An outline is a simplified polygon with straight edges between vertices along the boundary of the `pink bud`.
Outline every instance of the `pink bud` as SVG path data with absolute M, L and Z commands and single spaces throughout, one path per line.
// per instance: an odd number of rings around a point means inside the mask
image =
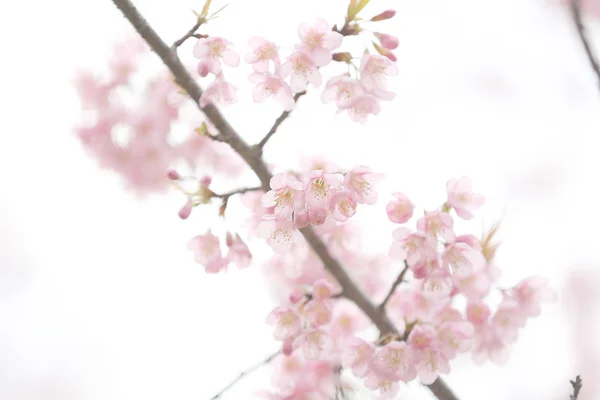
M 228 247 L 231 247 L 233 244 L 233 238 L 231 234 L 232 233 L 227 232 L 226 237 L 226 243 Z
M 187 219 L 190 215 L 192 211 L 193 205 L 193 203 L 191 199 L 186 202 L 186 203 L 180 210 L 178 214 L 181 219 Z
M 299 302 L 304 296 L 304 292 L 298 289 L 295 289 L 290 293 L 289 298 L 290 302 L 293 304 L 295 304 Z
M 312 293 L 314 298 L 318 300 L 322 300 L 331 297 L 333 294 L 333 286 L 329 282 L 324 279 L 320 279 L 314 283 Z
M 371 18 L 371 21 L 380 21 L 390 19 L 395 16 L 396 12 L 393 10 L 387 10 Z
M 200 185 L 204 187 L 208 187 L 211 183 L 212 181 L 212 177 L 210 176 L 202 176 L 204 177 L 200 178 Z
M 385 55 L 387 58 L 394 62 L 398 61 L 397 60 L 397 57 L 391 52 L 387 52 Z
M 288 339 L 283 342 L 282 349 L 283 354 L 287 356 L 291 355 L 294 349 L 293 348 L 293 339 Z
M 322 225 L 325 221 L 327 214 L 326 210 L 324 209 L 313 209 L 308 212 L 308 217 L 311 224 L 316 225 Z
M 197 70 L 198 72 L 201 77 L 205 77 L 208 75 L 209 71 L 208 66 L 204 63 L 202 62 L 198 64 Z
M 167 175 L 168 179 L 173 180 L 178 180 L 180 179 L 180 175 L 174 170 L 169 170 L 167 173 Z
M 382 47 L 387 49 L 392 50 L 397 48 L 399 43 L 398 38 L 392 35 L 375 32 L 374 34 L 379 40 L 382 46 Z
M 294 222 L 297 228 L 301 229 L 307 226 L 309 222 L 309 217 L 307 213 L 305 212 L 294 212 Z

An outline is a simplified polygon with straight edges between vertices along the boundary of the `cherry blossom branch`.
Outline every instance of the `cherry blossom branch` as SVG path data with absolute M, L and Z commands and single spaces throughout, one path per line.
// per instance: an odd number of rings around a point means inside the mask
M 198 15 L 196 24 L 181 38 L 174 42 L 171 47 L 174 51 L 175 50 L 180 46 L 188 39 L 192 37 L 196 37 L 196 32 L 200 27 L 200 26 L 206 22 L 206 18 L 199 16 Z
M 208 400 L 215 400 L 219 398 L 228 390 L 236 384 L 246 376 L 250 374 L 258 369 L 263 366 L 271 362 L 275 357 L 281 353 L 281 350 L 279 350 L 269 356 L 265 359 L 246 370 L 242 372 L 233 380 L 225 387 L 219 392 Z
M 277 131 L 280 125 L 288 118 L 292 111 L 284 111 L 276 120 L 273 126 L 265 136 L 256 146 L 257 148 L 262 149 L 268 141 Z M 297 93 L 294 97 L 294 101 L 297 102 L 299 98 L 306 94 L 306 91 Z
M 174 50 L 167 45 L 158 35 L 139 12 L 130 0 L 112 0 L 117 7 L 170 70 L 179 86 L 186 91 L 203 112 L 219 133 L 213 138 L 227 143 L 238 153 L 255 173 L 260 180 L 262 189 L 267 192 L 270 188 L 270 180 L 272 175 L 261 156 L 261 148 L 256 146 L 249 146 L 234 129 L 215 106 L 211 105 L 204 107 L 199 107 L 199 100 L 202 94 L 202 90 L 181 62 Z M 385 314 L 364 295 L 337 260 L 332 257 L 325 244 L 310 226 L 300 230 L 308 244 L 322 261 L 324 266 L 334 277 L 342 288 L 344 297 L 354 302 L 370 319 L 376 326 L 381 334 L 394 333 L 398 334 L 397 329 Z M 439 400 L 459 400 L 441 378 L 427 386 Z
M 262 186 L 259 186 L 255 187 L 250 187 L 246 188 L 238 189 L 225 193 L 221 194 L 216 194 L 215 192 L 212 197 L 220 198 L 226 200 L 230 197 L 237 194 L 242 194 L 253 191 L 257 191 L 262 190 Z
M 579 395 L 579 393 L 582 387 L 582 381 L 579 375 L 578 375 L 574 381 L 572 379 L 570 382 L 573 388 L 573 395 L 570 396 L 570 400 L 577 400 Z
M 598 84 L 600 85 L 600 66 L 592 48 L 588 40 L 584 24 L 583 24 L 581 12 L 581 0 L 571 0 L 570 6 L 572 14 L 579 36 L 584 47 L 589 61 L 592 68 L 598 80 Z
M 392 285 L 389 292 L 388 293 L 385 298 L 379 306 L 379 309 L 383 311 L 384 310 L 386 305 L 394 293 L 397 287 L 404 279 L 405 275 L 409 269 L 408 264 L 405 260 L 405 266 L 397 278 Z

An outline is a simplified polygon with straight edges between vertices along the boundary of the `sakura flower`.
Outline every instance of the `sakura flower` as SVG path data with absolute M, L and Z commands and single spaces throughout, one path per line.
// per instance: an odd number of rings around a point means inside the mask
M 265 216 L 256 229 L 256 233 L 258 237 L 266 239 L 267 242 L 277 254 L 282 255 L 287 253 L 293 244 L 299 242 L 302 236 L 301 235 L 292 221 L 288 220 L 280 220 L 270 216 Z
M 309 220 L 310 224 L 315 225 L 322 225 L 326 222 L 327 216 L 327 209 L 316 208 L 314 209 L 309 210 L 308 215 Z
M 317 300 L 323 300 L 329 298 L 333 295 L 333 291 L 334 289 L 332 285 L 328 281 L 324 279 L 320 279 L 314 283 L 312 290 L 312 297 Z
M 309 216 L 307 212 L 303 211 L 297 211 L 293 213 L 293 221 L 296 226 L 296 227 L 300 229 L 305 227 L 308 226 L 309 222 Z
M 229 251 L 227 255 L 227 259 L 233 262 L 240 268 L 244 268 L 248 266 L 251 262 L 252 256 L 246 244 L 245 244 L 237 233 L 234 238 L 230 233 L 227 233 L 226 242 L 227 246 L 229 247 Z
M 343 367 L 350 368 L 355 376 L 359 377 L 363 377 L 369 373 L 371 364 L 371 356 L 375 353 L 375 349 L 373 345 L 359 338 L 351 337 L 344 344 L 341 356 L 341 363 Z
M 233 85 L 225 80 L 222 74 L 218 74 L 216 78 L 205 90 L 200 98 L 200 107 L 205 107 L 210 104 L 230 105 L 238 101 L 237 92 L 237 88 Z
M 272 42 L 266 40 L 260 37 L 251 37 L 248 42 L 249 46 L 252 48 L 251 52 L 247 53 L 244 58 L 246 63 L 252 64 L 255 72 L 263 73 L 268 72 L 270 61 L 274 62 L 276 66 L 279 65 L 278 47 Z
M 238 54 L 232 50 L 230 42 L 222 38 L 216 37 L 211 37 L 209 38 L 203 38 L 198 40 L 195 45 L 193 51 L 194 56 L 200 60 L 198 66 L 198 71 L 201 76 L 204 77 L 211 73 L 215 75 L 219 75 L 222 69 L 221 65 L 221 61 L 231 67 L 238 67 L 240 59 Z
M 491 314 L 491 310 L 487 304 L 480 300 L 478 301 L 473 301 L 468 303 L 466 311 L 468 320 L 472 322 L 473 324 L 477 325 L 481 325 L 485 323 L 488 319 Z
M 370 389 L 378 392 L 378 400 L 393 400 L 398 392 L 399 388 L 398 381 L 392 379 L 388 379 L 380 376 L 372 372 L 367 378 L 365 382 L 365 386 Z
M 303 354 L 306 359 L 313 360 L 327 356 L 333 348 L 333 343 L 330 337 L 324 332 L 318 329 L 304 331 L 300 336 L 298 336 L 294 342 L 294 349 L 302 349 Z
M 292 213 L 292 211 L 303 211 L 304 207 L 304 200 L 303 185 L 292 175 L 288 173 L 281 173 L 272 177 L 270 181 L 271 190 L 264 194 L 262 198 L 262 203 L 263 207 L 274 207 L 274 214 L 279 218 L 288 218 Z
M 337 339 L 341 346 L 346 339 L 356 333 L 368 328 L 371 323 L 367 316 L 352 302 L 344 299 L 338 299 L 333 306 L 331 322 L 328 325 L 328 332 L 334 340 Z
M 378 115 L 381 110 L 379 103 L 376 97 L 370 94 L 364 94 L 360 96 L 355 98 L 346 108 L 350 117 L 353 121 L 358 122 L 362 124 L 366 123 L 369 115 Z
M 412 347 L 417 350 L 422 350 L 430 347 L 434 347 L 437 343 L 437 339 L 436 332 L 433 326 L 423 324 L 419 324 L 414 327 L 410 333 L 408 340 Z
M 335 220 L 341 222 L 345 222 L 354 215 L 356 211 L 357 203 L 349 190 L 342 190 L 332 194 L 329 205 L 332 216 Z
M 378 376 L 393 380 L 401 380 L 408 382 L 416 377 L 416 371 L 414 366 L 416 361 L 414 349 L 403 341 L 392 341 L 377 351 L 372 358 L 372 367 Z
M 412 232 L 407 228 L 401 227 L 394 230 L 393 235 L 394 241 L 391 246 L 389 252 L 390 257 L 398 259 L 401 261 L 406 260 L 409 266 L 425 262 L 429 259 L 435 256 L 436 247 L 436 243 L 434 239 L 420 232 Z
M 376 191 L 374 185 L 380 182 L 384 178 L 384 174 L 374 173 L 367 167 L 361 166 L 357 166 L 347 173 L 346 174 L 343 182 L 346 189 L 350 190 L 355 201 L 360 204 L 364 204 L 373 205 L 377 200 L 378 196 Z
M 266 320 L 267 324 L 275 327 L 274 338 L 279 341 L 283 341 L 293 339 L 299 335 L 301 331 L 301 321 L 299 316 L 294 310 L 287 307 L 277 307 L 268 315 Z
M 395 76 L 399 74 L 396 64 L 386 57 L 381 55 L 366 54 L 361 58 L 360 75 L 360 82 L 369 92 L 386 91 L 387 83 L 387 77 L 391 76 Z
M 356 80 L 347 75 L 342 75 L 331 78 L 327 83 L 322 95 L 322 101 L 327 104 L 333 102 L 341 109 L 347 109 L 351 105 L 359 98 L 364 95 L 365 91 L 361 84 Z
M 321 301 L 313 300 L 304 305 L 303 311 L 308 321 L 312 326 L 316 328 L 323 325 L 327 324 L 331 319 L 331 311 L 327 305 Z
M 525 325 L 526 317 L 520 308 L 518 303 L 508 299 L 505 299 L 499 306 L 490 321 L 498 333 L 505 343 L 510 343 L 515 341 L 518 336 L 518 330 Z
M 425 279 L 423 283 L 423 290 L 424 294 L 431 296 L 440 297 L 444 297 L 449 296 L 452 291 L 454 287 L 451 277 L 444 273 L 439 272 L 432 274 Z
M 425 216 L 421 218 L 417 221 L 417 229 L 422 232 L 437 238 L 438 235 L 447 242 L 452 242 L 455 238 L 455 234 L 453 230 L 453 219 L 448 213 L 440 211 L 435 211 L 433 212 L 426 212 Z
M 326 173 L 322 170 L 313 170 L 310 175 L 305 197 L 307 206 L 309 209 L 316 208 L 327 208 L 330 196 L 334 189 L 337 189 L 341 186 L 342 178 L 340 174 L 332 174 Z
M 471 349 L 471 341 L 474 333 L 474 329 L 471 323 L 464 321 L 459 321 L 457 322 L 447 322 L 443 323 L 437 328 L 439 348 L 448 359 L 452 359 L 460 352 L 465 352 Z
M 207 272 L 217 272 L 226 265 L 222 257 L 219 239 L 209 231 L 203 235 L 198 235 L 190 239 L 187 246 L 189 250 L 194 252 L 195 261 L 206 267 Z
M 332 60 L 332 51 L 341 45 L 343 37 L 340 33 L 332 31 L 325 20 L 318 17 L 312 25 L 305 23 L 299 24 L 298 33 L 301 43 L 297 45 L 297 49 L 309 55 L 319 67 L 326 65 Z
M 488 359 L 500 366 L 504 365 L 508 360 L 509 355 L 507 345 L 496 328 L 492 325 L 488 324 L 483 324 L 481 325 L 476 325 L 472 343 L 472 357 L 475 363 L 482 364 Z
M 484 199 L 481 194 L 472 193 L 472 185 L 471 180 L 467 177 L 462 177 L 458 179 L 452 179 L 447 182 L 446 188 L 448 197 L 447 204 L 454 209 L 458 216 L 467 220 L 473 218 L 472 210 L 477 209 L 483 205 Z
M 291 89 L 282 77 L 268 73 L 263 74 L 255 73 L 249 76 L 250 81 L 256 85 L 253 91 L 253 98 L 256 103 L 262 103 L 268 98 L 272 97 L 279 102 L 285 111 L 291 111 L 295 105 L 293 94 Z
M 426 385 L 432 384 L 438 377 L 440 373 L 446 374 L 450 372 L 450 366 L 447 358 L 443 353 L 432 348 L 427 348 L 418 352 L 418 362 L 416 366 L 418 376 L 421 382 Z
M 291 75 L 290 82 L 290 87 L 292 91 L 298 93 L 306 90 L 308 82 L 309 83 L 316 87 L 320 87 L 322 80 L 321 75 L 313 59 L 303 52 L 296 52 L 289 57 L 286 63 L 283 64 L 280 70 L 282 77 L 286 78 Z
M 511 298 L 518 303 L 521 309 L 527 316 L 532 317 L 539 316 L 541 309 L 540 307 L 542 302 L 553 302 L 556 298 L 556 293 L 548 287 L 548 279 L 544 277 L 532 276 L 521 281 L 511 292 Z
M 400 193 L 393 193 L 394 199 L 389 202 L 386 207 L 386 210 L 388 217 L 392 222 L 401 224 L 406 222 L 412 217 L 413 213 L 414 205 L 404 194 Z
M 474 273 L 467 277 L 460 279 L 462 278 L 455 277 L 455 284 L 459 292 L 463 294 L 468 300 L 478 300 L 484 297 L 489 292 L 492 283 L 487 274 L 483 270 Z
M 474 250 L 469 246 L 463 243 L 454 243 L 446 248 L 446 249 L 442 256 L 444 261 L 452 266 L 453 273 L 460 279 L 463 279 L 468 277 L 475 272 L 482 269 L 486 263 L 484 258 L 481 252 Z
M 397 48 L 399 43 L 398 38 L 392 35 L 375 32 L 374 34 L 379 41 L 382 47 L 389 50 L 393 50 Z

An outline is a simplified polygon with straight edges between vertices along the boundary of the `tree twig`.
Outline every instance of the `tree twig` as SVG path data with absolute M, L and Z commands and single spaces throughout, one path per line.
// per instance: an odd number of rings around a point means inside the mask
M 408 264 L 405 260 L 404 262 L 405 266 L 404 267 L 399 275 L 392 285 L 388 293 L 385 298 L 379 306 L 379 309 L 383 311 L 388 302 L 394 293 L 399 284 L 403 282 L 405 275 L 407 272 L 409 268 Z
M 280 125 L 288 118 L 292 111 L 284 111 L 276 120 L 274 124 L 269 131 L 263 138 L 256 146 L 257 148 L 261 149 L 265 146 L 268 141 L 277 131 Z M 294 97 L 294 101 L 297 102 L 299 98 L 306 94 L 306 91 L 297 93 Z
M 253 191 L 257 191 L 262 190 L 262 186 L 259 186 L 255 187 L 251 187 L 238 189 L 228 192 L 221 194 L 214 194 L 213 197 L 224 199 L 227 199 L 232 196 L 238 194 L 242 194 Z
M 196 32 L 200 27 L 200 26 L 206 22 L 205 18 L 199 16 L 195 25 L 181 38 L 174 42 L 171 47 L 174 51 L 175 50 L 180 46 L 188 39 L 192 37 L 196 37 Z
M 588 39 L 585 27 L 583 23 L 581 10 L 581 6 L 582 0 L 571 0 L 570 5 L 572 16 L 581 41 L 583 45 L 588 58 L 590 64 L 597 78 L 599 87 L 600 87 L 600 66 L 597 58 L 594 52 Z
M 381 312 L 361 291 L 338 261 L 331 255 L 325 244 L 310 226 L 300 230 L 308 244 L 322 261 L 325 269 L 330 272 L 342 287 L 344 297 L 354 302 L 370 319 L 382 334 L 391 333 L 399 333 L 385 313 Z M 181 62 L 174 51 L 161 39 L 144 18 L 130 0 L 112 0 L 139 33 L 170 70 L 179 86 L 186 91 L 198 106 L 202 90 Z M 248 145 L 233 128 L 216 107 L 209 105 L 200 108 L 219 133 L 217 137 L 231 146 L 244 160 L 255 173 L 260 180 L 262 189 L 266 191 L 270 190 L 270 180 L 272 175 L 261 156 L 260 148 Z M 440 400 L 459 400 L 446 384 L 439 378 L 428 387 L 436 396 Z
M 577 375 L 576 379 L 573 381 L 572 379 L 570 382 L 573 388 L 573 395 L 570 396 L 570 400 L 577 400 L 579 395 L 579 393 L 582 387 L 582 381 L 579 375 Z
M 242 372 L 233 380 L 225 387 L 219 392 L 208 400 L 215 400 L 219 398 L 228 390 L 236 384 L 246 376 L 272 361 L 275 357 L 281 353 L 281 350 L 279 350 L 272 354 L 262 361 L 258 363 L 246 370 Z

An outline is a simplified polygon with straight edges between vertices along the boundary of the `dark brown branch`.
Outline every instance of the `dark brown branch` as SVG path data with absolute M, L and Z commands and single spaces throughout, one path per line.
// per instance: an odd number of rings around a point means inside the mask
M 257 148 L 262 149 L 268 141 L 277 131 L 280 125 L 288 118 L 292 111 L 284 111 L 276 120 L 273 126 L 265 136 L 256 146 Z M 297 93 L 294 97 L 294 101 L 297 102 L 299 98 L 303 96 L 307 92 L 303 92 Z
M 196 32 L 200 27 L 200 26 L 206 22 L 206 18 L 198 16 L 196 24 L 181 38 L 174 42 L 171 47 L 174 51 L 175 50 L 180 46 L 188 39 L 192 37 L 196 37 Z
M 582 0 L 571 0 L 570 6 L 573 19 L 579 35 L 581 41 L 583 45 L 588 58 L 590 64 L 597 78 L 599 87 L 600 87 L 600 66 L 589 41 L 587 37 L 586 30 L 582 19 L 581 6 Z
M 403 269 L 397 278 L 392 285 L 389 292 L 388 293 L 385 298 L 379 306 L 380 310 L 384 311 L 386 305 L 394 293 L 399 284 L 403 282 L 405 275 L 407 272 L 409 268 L 407 262 L 405 261 L 405 265 Z
M 275 357 L 281 353 L 281 349 L 268 357 L 262 361 L 256 364 L 250 368 L 242 372 L 233 380 L 225 387 L 219 392 L 217 394 L 210 398 L 210 400 L 215 400 L 219 398 L 228 390 L 246 376 L 272 361 Z
M 579 395 L 579 393 L 582 387 L 582 381 L 579 375 L 578 375 L 574 381 L 572 379 L 570 382 L 573 388 L 573 395 L 570 396 L 570 400 L 577 400 Z
M 352 301 L 369 317 L 382 334 L 391 333 L 399 333 L 385 313 L 383 313 L 374 305 L 370 301 L 355 284 L 338 261 L 332 257 L 324 243 L 310 226 L 300 230 L 307 242 L 322 261 L 324 266 L 335 278 L 343 289 L 343 296 Z M 197 105 L 202 94 L 202 90 L 180 61 L 176 54 L 157 34 L 149 25 L 130 0 L 112 0 L 139 33 L 169 69 L 177 82 L 190 96 Z M 219 132 L 215 139 L 226 142 L 238 153 L 255 173 L 260 180 L 262 189 L 267 192 L 270 188 L 270 180 L 272 175 L 266 166 L 261 156 L 261 149 L 256 146 L 249 146 L 239 135 L 222 115 L 216 107 L 209 105 L 201 109 Z M 439 400 L 459 400 L 440 378 L 428 386 Z

